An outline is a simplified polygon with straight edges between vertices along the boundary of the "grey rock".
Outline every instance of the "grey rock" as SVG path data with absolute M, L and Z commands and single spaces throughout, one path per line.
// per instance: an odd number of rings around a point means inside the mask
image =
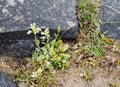
M 118 23 L 114 23 L 116 24 L 104 24 L 102 27 L 102 32 L 107 32 L 105 36 L 111 38 L 116 39 L 114 40 L 120 39 L 120 24 Z
M 108 31 L 109 32 L 105 35 L 108 37 L 115 39 L 120 39 L 120 0 L 101 0 L 101 18 L 100 16 L 102 23 L 102 31 L 104 32 Z
M 10 80 L 8 76 L 4 73 L 2 72 L 0 72 L 0 87 L 17 87 L 17 85 Z
M 24 31 L 29 29 L 30 28 L 30 24 L 35 23 L 39 26 L 44 26 L 48 27 L 53 30 L 57 30 L 58 26 L 60 26 L 63 32 L 67 32 L 64 35 L 64 37 L 68 38 L 75 37 L 77 33 L 78 29 L 78 23 L 75 13 L 76 15 L 76 8 L 75 10 L 76 5 L 76 1 L 74 0 L 1 0 L 0 3 L 1 8 L 0 9 L 0 30 L 3 32 L 21 31 Z
M 30 40 L 21 40 L 17 41 L 13 41 L 9 42 L 5 43 L 7 42 L 2 42 L 0 45 L 0 55 L 14 56 L 15 57 L 20 58 L 27 57 L 31 56 L 31 54 L 35 47 L 35 45 L 34 41 Z
M 4 54 L 4 53 L 8 54 L 12 54 L 19 55 L 18 57 L 23 55 L 24 56 L 29 55 L 27 54 L 31 53 L 31 50 L 35 48 L 35 46 L 33 42 L 33 35 L 27 35 L 28 28 L 29 30 L 30 28 L 30 24 L 35 23 L 36 23 L 37 26 L 42 27 L 40 26 L 45 26 L 50 28 L 51 36 L 53 36 L 54 32 L 56 32 L 59 25 L 61 28 L 61 33 L 60 35 L 64 38 L 72 39 L 76 37 L 78 30 L 78 23 L 76 15 L 76 0 L 0 0 L 0 42 L 0 54 Z M 28 44 L 28 46 L 25 45 Z M 14 49 L 11 48 L 15 47 L 14 48 Z M 28 43 L 29 40 L 29 45 Z M 14 50 L 15 49 L 17 50 Z
M 35 47 L 35 44 L 33 39 L 33 35 L 27 35 L 26 32 L 28 31 L 15 31 L 17 32 L 13 32 L 9 33 L 11 32 L 1 33 L 0 36 L 0 55 L 14 56 L 17 57 L 21 58 L 31 56 L 31 54 Z

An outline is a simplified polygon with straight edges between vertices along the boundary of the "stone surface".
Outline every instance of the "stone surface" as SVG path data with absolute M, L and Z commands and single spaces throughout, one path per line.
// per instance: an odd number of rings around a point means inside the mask
M 34 41 L 30 40 L 19 40 L 21 41 L 17 41 L 5 42 L 0 43 L 0 55 L 14 56 L 15 57 L 20 58 L 27 57 L 31 56 L 31 54 L 35 47 Z
M 17 57 L 21 58 L 31 56 L 31 54 L 34 48 L 35 48 L 35 44 L 33 39 L 33 35 L 28 35 L 27 34 L 26 35 L 27 31 L 16 31 L 14 32 L 9 32 L 1 33 L 0 36 L 0 55 L 5 55 Z
M 30 24 L 32 23 L 36 23 L 36 25 L 41 26 L 46 26 L 50 28 L 55 30 L 60 26 L 63 32 L 67 32 L 64 35 L 64 37 L 71 38 L 71 37 L 75 37 L 77 33 L 78 27 L 77 19 L 75 13 L 76 15 L 76 8 L 75 10 L 76 4 L 76 0 L 1 0 L 0 3 L 0 31 L 3 32 L 21 31 L 22 31 L 26 30 L 30 28 Z
M 40 27 L 43 26 L 49 27 L 52 35 L 53 35 L 54 32 L 57 31 L 58 26 L 62 27 L 61 28 L 61 35 L 65 38 L 69 38 L 69 39 L 73 38 L 77 35 L 78 29 L 78 22 L 76 16 L 76 0 L 0 0 L 0 54 L 12 54 L 19 57 L 30 55 L 31 51 L 33 50 L 35 46 L 33 40 L 33 36 L 31 35 L 27 35 L 27 31 L 30 27 L 30 24 L 35 23 L 36 23 L 36 25 Z M 29 44 L 28 45 L 28 46 L 25 45 Z
M 109 32 L 105 35 L 108 37 L 115 39 L 120 39 L 120 0 L 101 0 L 101 16 L 100 16 L 102 23 L 102 31 L 104 32 L 108 31 Z
M 11 81 L 5 73 L 1 72 L 0 73 L 0 87 L 17 87 L 17 85 Z

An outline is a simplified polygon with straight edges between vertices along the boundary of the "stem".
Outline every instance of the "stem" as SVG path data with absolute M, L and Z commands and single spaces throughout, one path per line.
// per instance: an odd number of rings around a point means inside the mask
M 35 39 L 35 43 L 38 48 L 40 48 L 39 44 L 37 42 L 37 37 L 35 33 L 34 37 Z

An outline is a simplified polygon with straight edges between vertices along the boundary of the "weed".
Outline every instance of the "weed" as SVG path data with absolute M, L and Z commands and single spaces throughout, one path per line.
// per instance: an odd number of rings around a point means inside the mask
M 103 56 L 103 51 L 102 46 L 104 43 L 102 36 L 100 36 L 101 34 L 100 33 L 100 29 L 96 29 L 94 32 L 90 32 L 88 33 L 90 38 L 90 42 L 87 43 L 85 47 L 86 52 L 87 51 L 92 55 L 100 58 L 101 57 Z
M 84 80 L 90 81 L 92 78 L 92 71 L 93 67 L 95 67 L 99 62 L 97 61 L 101 60 L 104 54 L 104 52 L 103 47 L 105 43 L 104 40 L 105 37 L 104 36 L 101 32 L 100 28 L 100 24 L 98 20 L 97 7 L 95 0 L 78 0 L 77 9 L 77 16 L 79 20 L 79 24 L 80 28 L 79 27 L 80 35 L 78 37 L 78 43 L 82 43 L 79 45 L 79 44 L 77 45 L 80 50 L 80 52 L 84 54 L 83 59 L 82 57 L 82 61 L 80 61 L 80 64 L 82 68 L 82 71 L 80 72 L 80 76 L 84 76 L 82 77 L 86 79 Z
M 80 38 L 83 34 L 84 39 L 83 40 L 84 42 L 82 46 L 84 46 L 84 50 L 88 52 L 86 53 L 89 53 L 90 56 L 94 56 L 99 57 L 99 58 L 103 56 L 103 52 L 102 45 L 104 44 L 103 37 L 104 39 L 104 35 L 101 34 L 99 22 L 97 19 L 98 17 L 96 10 L 97 6 L 96 5 L 95 0 L 79 0 L 78 3 L 77 8 L 77 12 L 79 20 L 80 30 L 81 35 Z
M 99 23 L 97 22 L 95 17 L 96 17 L 95 13 L 97 12 L 95 12 L 96 6 L 94 0 L 79 0 L 77 6 L 77 12 L 79 20 L 80 28 L 81 29 L 86 32 L 89 32 L 90 27 L 91 28 L 93 28 L 94 23 L 96 25 Z
M 37 46 L 36 50 L 33 52 L 33 57 L 34 63 L 38 62 L 43 69 L 43 71 L 47 69 L 48 70 L 61 69 L 65 70 L 63 69 L 66 68 L 68 65 L 69 64 L 68 61 L 67 61 L 70 56 L 70 55 L 65 53 L 66 50 L 68 50 L 68 47 L 65 47 L 67 46 L 62 43 L 64 42 L 57 37 L 59 37 L 60 27 L 58 30 L 58 34 L 55 34 L 55 39 L 51 40 L 50 38 L 49 29 L 46 29 L 44 33 L 43 31 L 42 35 L 45 35 L 41 37 L 44 37 L 48 41 L 44 42 L 41 43 L 45 45 L 43 47 L 39 47 L 40 43 L 41 42 L 38 42 L 40 40 L 35 39 L 35 42 L 37 42 L 36 44 Z M 35 36 L 36 38 L 36 34 L 34 34 Z
M 24 69 L 25 68 L 23 71 L 23 67 L 22 67 L 19 72 L 18 70 L 18 76 L 16 76 L 20 78 L 19 80 L 17 77 L 17 81 L 23 81 L 27 83 L 28 83 L 27 86 L 28 87 L 29 85 L 35 87 L 45 87 L 49 85 L 51 83 L 52 83 L 54 78 L 53 78 L 57 69 L 61 69 L 63 70 L 69 66 L 69 62 L 68 60 L 70 57 L 70 55 L 65 52 L 68 50 L 69 46 L 65 45 L 61 39 L 59 39 L 60 26 L 58 29 L 58 33 L 55 33 L 54 36 L 56 38 L 52 39 L 51 39 L 49 30 L 47 27 L 43 32 L 40 28 L 36 28 L 35 24 L 32 24 L 31 26 L 31 30 L 29 30 L 27 34 L 33 33 L 34 35 L 36 47 L 34 52 L 33 50 L 32 59 L 28 61 L 27 66 L 27 67 L 25 65 Z M 41 33 L 42 36 L 38 37 L 37 34 L 40 33 Z M 39 45 L 43 44 L 43 46 L 42 47 Z M 20 74 L 21 71 L 24 74 Z M 27 68 L 28 66 L 30 68 Z

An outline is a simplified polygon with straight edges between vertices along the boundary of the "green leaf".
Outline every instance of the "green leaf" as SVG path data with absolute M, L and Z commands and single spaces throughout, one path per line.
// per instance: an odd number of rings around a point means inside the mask
M 48 50 L 50 48 L 50 44 L 46 44 L 45 46 Z
M 55 39 L 50 42 L 52 48 L 53 47 L 54 47 L 56 43 L 56 40 Z
M 95 26 L 98 26 L 99 24 L 99 22 L 95 19 L 94 18 L 93 22 Z
M 54 34 L 55 40 L 56 38 L 57 40 L 59 35 L 55 33 Z
M 55 54 L 54 47 L 51 47 L 49 50 L 49 54 L 52 56 L 56 55 Z
M 63 45 L 63 41 L 62 40 L 58 40 L 56 43 L 56 47 L 59 47 L 62 43 Z
M 58 28 L 58 34 L 59 34 L 61 30 L 60 25 Z
M 64 49 L 63 45 L 61 45 L 63 44 L 59 45 L 58 50 L 59 48 L 59 52 L 65 52 Z
M 41 45 L 40 44 L 40 41 L 39 40 L 35 40 L 37 46 Z
M 52 53 L 54 50 L 54 48 L 52 47 L 50 47 L 49 51 Z
M 62 63 L 66 63 L 66 59 L 64 59 L 63 58 Z
M 66 59 L 67 59 L 71 56 L 69 54 L 61 53 L 61 56 Z
M 42 47 L 41 49 L 42 49 L 44 55 L 48 53 L 46 52 L 48 52 L 46 47 Z
M 45 55 L 40 55 L 39 57 L 39 61 L 41 61 L 42 63 L 43 59 L 45 59 Z
M 49 59 L 51 57 L 47 54 L 46 53 L 46 58 Z
M 38 52 L 40 52 L 40 49 L 38 48 L 34 49 Z

